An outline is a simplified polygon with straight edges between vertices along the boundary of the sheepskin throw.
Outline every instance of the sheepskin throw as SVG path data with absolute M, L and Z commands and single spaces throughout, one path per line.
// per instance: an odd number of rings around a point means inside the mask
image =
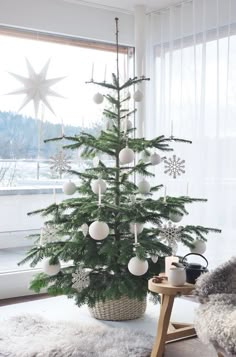
M 195 324 L 196 330 L 199 337 L 204 343 L 212 343 L 217 350 L 225 351 L 223 352 L 229 356 L 236 356 L 236 258 L 232 258 L 230 261 L 222 265 L 212 272 L 204 274 L 197 280 L 196 289 L 196 293 L 198 296 L 201 303 L 197 313 Z
M 3 357 L 112 357 L 145 357 L 150 354 L 153 341 L 153 337 L 148 336 L 144 333 L 136 330 L 122 329 L 97 325 L 79 325 L 75 323 L 62 321 L 49 321 L 44 319 L 37 315 L 23 315 L 11 318 L 1 323 L 0 330 L 0 356 Z

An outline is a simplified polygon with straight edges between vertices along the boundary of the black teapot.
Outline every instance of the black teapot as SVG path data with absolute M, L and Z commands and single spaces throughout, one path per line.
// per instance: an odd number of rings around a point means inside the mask
M 203 255 L 195 253 L 190 253 L 186 255 L 185 255 L 182 260 L 182 264 L 184 265 L 186 272 L 186 282 L 191 284 L 195 284 L 197 278 L 203 273 L 209 272 L 208 271 L 207 266 L 208 268 L 208 262 L 206 258 Z M 206 262 L 206 266 L 205 267 L 197 263 L 188 263 L 185 258 L 191 255 L 194 255 L 202 257 L 205 261 Z

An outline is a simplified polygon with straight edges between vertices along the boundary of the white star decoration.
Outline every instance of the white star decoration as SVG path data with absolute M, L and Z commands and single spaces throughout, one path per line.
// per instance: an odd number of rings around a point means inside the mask
M 24 77 L 20 75 L 14 73 L 8 72 L 10 74 L 23 84 L 23 87 L 19 89 L 9 93 L 7 93 L 11 95 L 18 94 L 26 94 L 26 95 L 18 111 L 22 109 L 32 100 L 34 104 L 35 115 L 37 118 L 40 101 L 55 115 L 55 113 L 52 108 L 49 102 L 47 97 L 50 96 L 60 97 L 63 98 L 62 96 L 50 88 L 52 86 L 66 77 L 61 77 L 49 79 L 46 78 L 48 69 L 49 68 L 50 60 L 48 60 L 39 73 L 36 73 L 34 69 L 26 57 L 26 62 L 28 73 L 28 77 Z

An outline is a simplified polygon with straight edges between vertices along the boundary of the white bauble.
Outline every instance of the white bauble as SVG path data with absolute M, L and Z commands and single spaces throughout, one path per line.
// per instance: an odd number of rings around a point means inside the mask
M 96 179 L 98 180 L 93 180 L 91 183 L 91 188 L 93 192 L 93 193 L 98 194 L 99 194 L 99 185 L 101 189 L 101 194 L 104 194 L 106 191 L 107 186 L 105 181 L 101 179 Z
M 103 102 L 104 98 L 102 94 L 98 92 L 93 96 L 94 103 L 95 102 L 97 104 L 101 104 Z
M 134 101 L 139 102 L 141 102 L 143 98 L 143 94 L 139 89 L 135 91 L 133 97 Z
M 194 244 L 194 248 L 192 248 L 190 249 L 192 253 L 203 254 L 205 253 L 206 249 L 206 244 L 205 242 L 200 240 L 196 240 L 193 244 Z
M 123 131 L 125 130 L 125 126 L 128 131 L 129 130 L 132 129 L 133 125 L 132 121 L 128 119 L 127 122 L 128 123 L 125 123 L 125 119 L 123 119 L 121 123 L 121 130 Z M 127 128 L 126 126 L 127 125 Z
M 131 258 L 128 264 L 128 269 L 130 273 L 136 276 L 140 276 L 145 274 L 147 272 L 148 268 L 148 261 L 146 260 L 141 260 L 136 256 Z
M 133 150 L 127 147 L 126 147 L 120 151 L 119 156 L 120 163 L 124 165 L 124 164 L 128 164 L 133 162 L 135 155 Z
M 61 266 L 59 261 L 57 264 L 50 264 L 50 258 L 48 258 L 43 261 L 42 269 L 44 273 L 50 276 L 53 276 L 58 274 L 61 269 Z
M 137 223 L 131 222 L 130 225 L 130 233 L 134 234 L 134 227 L 136 223 L 137 233 L 137 234 L 141 234 L 143 230 L 143 228 L 144 228 L 142 223 Z
M 155 153 L 153 153 L 150 157 L 151 164 L 153 165 L 157 165 L 161 163 L 161 156 L 159 154 Z
M 172 213 L 172 211 L 169 215 L 169 219 L 173 222 L 177 223 L 181 221 L 183 217 L 184 216 L 178 213 Z
M 141 194 L 148 194 L 150 191 L 151 187 L 149 183 L 149 182 L 144 179 L 138 183 L 138 189 Z
M 152 259 L 153 263 L 157 263 L 157 262 L 159 258 L 159 257 L 155 255 L 151 255 L 151 261 Z
M 100 161 L 99 157 L 95 156 L 93 159 L 93 165 L 94 167 L 98 167 Z
M 84 236 L 85 237 L 86 237 L 88 232 L 89 228 L 87 224 L 88 223 L 83 223 L 85 224 L 82 224 L 80 228 Z
M 108 236 L 109 232 L 109 228 L 107 224 L 107 223 L 100 221 L 94 221 L 89 227 L 89 233 L 92 238 L 96 240 L 102 240 L 106 238 Z
M 148 154 L 144 151 L 141 153 L 141 157 L 142 161 L 147 162 L 151 161 L 150 160 L 150 155 Z
M 67 195 L 73 195 L 76 191 L 76 185 L 72 182 L 70 181 L 63 184 L 63 192 Z

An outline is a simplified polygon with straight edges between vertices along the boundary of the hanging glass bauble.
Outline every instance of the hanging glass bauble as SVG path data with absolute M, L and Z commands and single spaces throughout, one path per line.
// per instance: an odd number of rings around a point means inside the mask
M 193 242 L 194 248 L 190 248 L 191 252 L 191 253 L 204 254 L 206 250 L 206 243 L 204 241 L 200 240 L 199 241 L 198 239 Z
M 170 212 L 169 217 L 172 222 L 177 223 L 181 221 L 183 217 L 183 215 L 179 213 L 176 213 Z

